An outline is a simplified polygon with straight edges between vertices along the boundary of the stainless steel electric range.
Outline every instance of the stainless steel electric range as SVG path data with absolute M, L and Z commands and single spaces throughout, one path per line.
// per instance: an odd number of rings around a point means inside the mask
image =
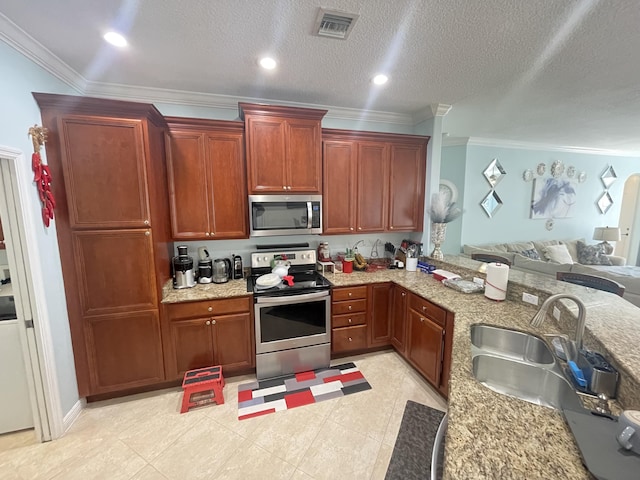
M 258 380 L 330 366 L 331 328 L 330 323 L 331 312 L 330 291 L 332 284 L 316 270 L 316 250 L 281 250 L 279 251 L 262 251 L 251 254 L 251 273 L 247 280 L 247 288 L 254 296 L 255 331 L 256 341 L 256 372 Z M 288 263 L 289 280 L 271 281 L 272 277 L 262 277 L 271 273 L 272 263 L 275 259 Z

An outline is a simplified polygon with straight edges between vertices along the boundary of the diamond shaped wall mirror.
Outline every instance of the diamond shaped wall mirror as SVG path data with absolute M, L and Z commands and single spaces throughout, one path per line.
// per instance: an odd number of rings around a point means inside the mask
M 612 198 L 609 193 L 605 191 L 598 201 L 597 204 L 602 214 L 605 214 L 609 209 L 612 206 L 613 202 Z
M 493 159 L 483 173 L 485 177 L 493 189 L 495 187 L 506 173 L 504 169 L 498 160 L 499 159 Z
M 489 217 L 490 218 L 494 217 L 496 213 L 502 205 L 502 201 L 496 192 L 493 189 L 483 200 L 481 203 L 481 206 Z
M 617 173 L 616 175 L 615 171 L 612 166 L 609 166 L 603 173 L 601 176 L 602 183 L 603 183 L 606 189 L 607 189 L 614 183 L 617 178 Z

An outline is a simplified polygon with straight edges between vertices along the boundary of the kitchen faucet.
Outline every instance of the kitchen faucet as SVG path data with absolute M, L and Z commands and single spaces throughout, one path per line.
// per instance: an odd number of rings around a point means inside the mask
M 546 318 L 547 312 L 551 304 L 560 299 L 566 298 L 574 301 L 578 307 L 578 314 L 575 338 L 575 343 L 577 351 L 581 351 L 583 344 L 583 337 L 586 320 L 586 308 L 583 302 L 576 296 L 570 294 L 558 293 L 560 294 L 555 294 L 546 299 L 538 311 L 531 320 L 530 324 L 535 327 L 540 327 Z
M 354 253 L 358 251 L 357 250 L 358 245 L 362 243 L 363 245 L 365 242 L 365 240 L 359 240 L 354 244 L 353 249 Z

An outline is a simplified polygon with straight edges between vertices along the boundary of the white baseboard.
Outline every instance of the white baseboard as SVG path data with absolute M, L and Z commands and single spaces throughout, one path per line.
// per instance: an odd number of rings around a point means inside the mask
M 86 402 L 85 398 L 80 398 L 74 405 L 68 413 L 64 416 L 63 423 L 63 434 L 67 432 L 81 413 L 85 406 Z

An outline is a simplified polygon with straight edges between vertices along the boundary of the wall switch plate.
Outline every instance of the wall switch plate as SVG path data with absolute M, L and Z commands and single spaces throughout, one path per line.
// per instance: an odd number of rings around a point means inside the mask
M 485 282 L 483 278 L 475 277 L 473 277 L 473 282 L 480 285 L 484 285 Z
M 557 320 L 559 321 L 560 319 L 560 311 L 558 307 L 554 306 L 553 309 L 553 317 Z
M 538 296 L 530 294 L 529 294 L 525 292 L 522 296 L 522 300 L 527 303 L 537 306 L 539 301 Z

